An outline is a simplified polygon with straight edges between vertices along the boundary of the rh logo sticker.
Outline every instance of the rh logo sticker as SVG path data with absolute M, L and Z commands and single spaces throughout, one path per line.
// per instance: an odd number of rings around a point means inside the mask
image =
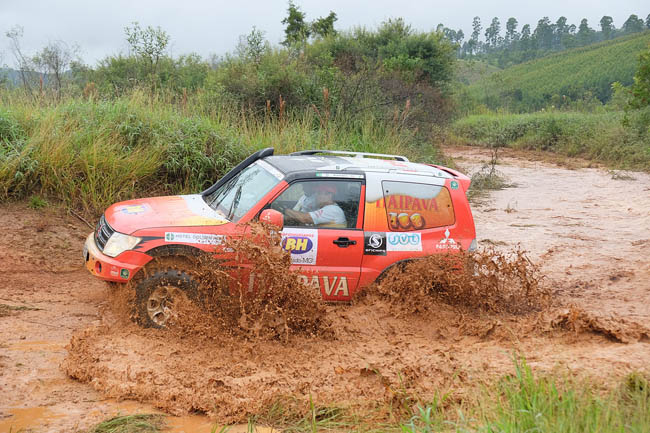
M 307 265 L 315 265 L 316 263 L 318 248 L 318 237 L 317 230 L 309 229 L 285 229 L 281 232 L 282 236 L 281 245 L 283 249 L 291 253 L 292 264 Z

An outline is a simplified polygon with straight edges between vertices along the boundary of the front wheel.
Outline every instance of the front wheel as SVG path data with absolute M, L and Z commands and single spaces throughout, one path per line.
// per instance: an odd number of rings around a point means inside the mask
M 170 319 L 178 313 L 178 303 L 186 299 L 198 303 L 199 284 L 192 276 L 181 270 L 171 268 L 164 270 L 158 270 L 148 277 L 142 280 L 136 287 L 136 302 L 137 320 L 143 327 L 165 328 Z

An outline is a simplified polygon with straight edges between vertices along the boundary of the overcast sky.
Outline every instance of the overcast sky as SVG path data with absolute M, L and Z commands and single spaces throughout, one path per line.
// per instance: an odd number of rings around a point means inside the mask
M 234 50 L 240 36 L 249 33 L 253 26 L 265 32 L 266 38 L 273 44 L 278 44 L 283 38 L 283 26 L 280 21 L 286 16 L 287 1 L 281 0 L 206 1 L 189 0 L 0 0 L 0 51 L 3 63 L 12 66 L 14 62 L 5 33 L 17 24 L 25 29 L 21 47 L 29 56 L 51 41 L 60 40 L 80 46 L 83 60 L 89 65 L 108 55 L 126 51 L 124 27 L 137 20 L 141 26 L 159 26 L 171 36 L 171 51 L 173 55 L 195 52 L 205 57 L 211 54 L 221 55 Z M 520 27 L 528 22 L 533 29 L 538 19 L 546 15 L 554 22 L 560 16 L 566 16 L 569 22 L 578 25 L 583 17 L 588 19 L 591 27 L 598 28 L 598 22 L 603 15 L 612 16 L 617 29 L 633 13 L 645 19 L 650 11 L 650 3 L 646 0 L 620 0 L 615 2 L 599 0 L 584 1 L 550 0 L 533 2 L 496 0 L 487 1 L 339 0 L 295 0 L 296 4 L 305 12 L 309 21 L 336 11 L 338 20 L 334 27 L 339 30 L 360 26 L 373 28 L 388 18 L 402 17 L 416 29 L 427 31 L 435 28 L 438 23 L 464 31 L 467 39 L 471 33 L 471 23 L 474 16 L 480 16 L 484 28 L 496 15 L 501 21 L 503 30 L 508 16 L 517 18 Z

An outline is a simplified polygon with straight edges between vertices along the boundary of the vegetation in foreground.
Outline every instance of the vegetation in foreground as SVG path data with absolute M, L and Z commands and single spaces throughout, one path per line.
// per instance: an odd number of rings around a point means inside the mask
M 305 409 L 295 400 L 278 401 L 265 413 L 249 419 L 248 431 L 255 431 L 256 426 L 271 426 L 279 431 L 296 432 L 341 431 L 374 432 L 429 433 L 444 431 L 455 432 L 521 432 L 560 433 L 583 432 L 645 432 L 650 424 L 650 384 L 645 376 L 639 373 L 630 373 L 609 390 L 571 376 L 560 377 L 534 373 L 524 360 L 516 360 L 513 373 L 490 385 L 476 385 L 474 395 L 466 392 L 458 394 L 452 390 L 443 391 L 431 401 L 423 401 L 418 395 L 409 395 L 403 391 L 390 389 L 393 397 L 390 404 L 379 403 L 375 413 L 362 416 L 347 408 L 332 406 L 320 406 L 310 398 Z M 162 431 L 163 425 L 159 415 L 138 415 L 114 418 L 100 424 L 89 432 L 96 433 L 105 432 L 133 433 Z M 220 430 L 215 426 L 212 431 L 227 431 L 227 427 Z
M 40 207 L 45 201 L 40 197 L 51 197 L 73 208 L 97 215 L 112 203 L 137 196 L 157 194 L 194 193 L 206 188 L 252 152 L 265 147 L 274 147 L 279 154 L 310 148 L 338 149 L 355 151 L 404 154 L 420 161 L 437 161 L 437 149 L 421 142 L 415 131 L 404 126 L 401 119 L 408 114 L 406 107 L 393 121 L 385 122 L 371 114 L 350 121 L 334 118 L 322 126 L 314 111 L 288 112 L 278 115 L 257 116 L 244 110 L 234 110 L 226 106 L 214 110 L 196 98 L 181 106 L 162 99 L 151 99 L 147 94 L 137 92 L 109 101 L 78 98 L 71 98 L 53 104 L 42 104 L 20 96 L 0 101 L 0 198 L 30 198 L 33 206 Z

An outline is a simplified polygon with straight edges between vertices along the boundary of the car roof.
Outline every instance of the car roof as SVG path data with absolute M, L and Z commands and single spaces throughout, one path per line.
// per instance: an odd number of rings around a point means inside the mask
M 449 173 L 444 171 L 434 166 L 411 162 L 403 160 L 362 157 L 332 156 L 324 155 L 272 155 L 262 159 L 286 174 L 308 171 L 338 171 L 343 172 L 347 171 L 366 172 L 395 172 L 421 174 L 437 177 L 449 178 L 454 177 Z

